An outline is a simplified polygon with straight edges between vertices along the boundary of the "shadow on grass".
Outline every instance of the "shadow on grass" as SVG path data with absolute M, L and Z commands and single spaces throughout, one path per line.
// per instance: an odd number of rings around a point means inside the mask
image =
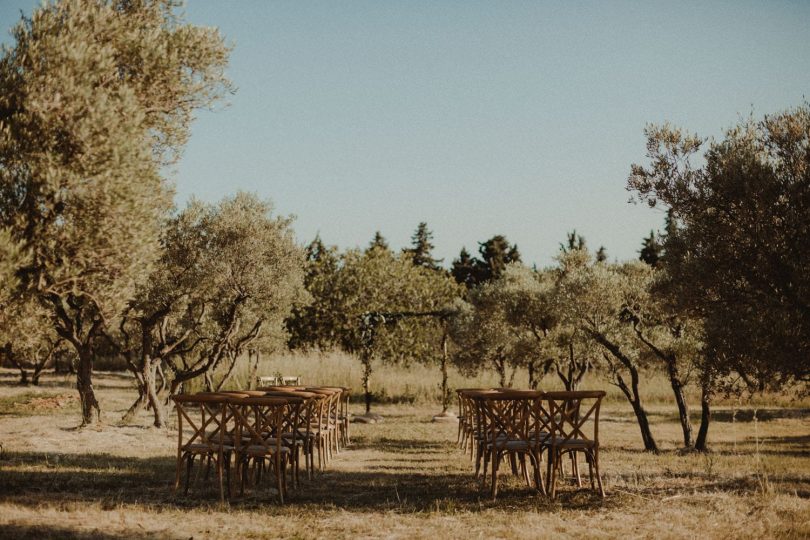
M 140 538 L 151 537 L 148 533 L 141 531 L 123 534 L 113 534 L 98 530 L 88 531 L 78 531 L 67 528 L 54 525 L 21 525 L 13 523 L 9 524 L 3 524 L 1 530 L 4 538 L 23 540 L 36 540 L 49 539 L 72 540 L 122 540 L 132 538 L 136 536 Z
M 755 412 L 758 421 L 767 421 L 779 419 L 799 419 L 810 418 L 810 409 L 804 408 L 762 408 L 758 409 L 739 409 L 735 412 L 730 409 L 720 409 L 712 412 L 712 420 L 719 422 L 732 422 L 732 416 L 736 422 L 753 422 Z M 695 419 L 699 420 L 699 415 L 695 415 Z M 677 414 L 672 417 L 677 419 Z
M 339 509 L 357 512 L 377 512 L 386 511 L 404 513 L 464 510 L 475 512 L 490 509 L 509 511 L 556 511 L 561 507 L 588 509 L 610 507 L 621 503 L 612 497 L 603 500 L 587 490 L 579 491 L 563 490 L 557 501 L 550 501 L 507 472 L 500 476 L 498 501 L 493 501 L 472 474 L 420 469 L 411 463 L 388 467 L 373 466 L 361 471 L 328 470 L 316 474 L 312 481 L 303 480 L 300 488 L 290 491 L 285 507 L 279 506 L 273 493 L 264 485 L 230 501 L 231 507 L 245 510 L 260 509 L 264 512 L 283 514 L 292 511 L 299 512 Z M 169 457 L 118 457 L 105 454 L 58 455 L 29 452 L 7 452 L 0 464 L 0 501 L 31 507 L 95 503 L 108 510 L 123 505 L 138 505 L 166 509 L 221 509 L 214 474 L 207 483 L 199 474 L 187 496 L 173 491 L 175 460 Z M 402 443 L 411 447 L 415 441 Z M 426 449 L 427 454 L 437 451 Z

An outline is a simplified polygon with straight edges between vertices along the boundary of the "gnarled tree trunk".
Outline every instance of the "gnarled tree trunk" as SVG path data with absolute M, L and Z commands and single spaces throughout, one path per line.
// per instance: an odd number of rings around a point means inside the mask
M 710 381 L 704 380 L 702 384 L 701 401 L 701 420 L 694 448 L 698 451 L 704 452 L 708 450 L 708 431 L 711 419 L 711 410 L 712 390 Z
M 657 453 L 659 449 L 652 433 L 646 411 L 641 404 L 639 388 L 639 372 L 635 362 L 622 352 L 621 348 L 597 332 L 590 332 L 594 339 L 604 347 L 627 371 L 630 375 L 630 386 L 626 382 L 620 372 L 620 367 L 611 362 L 606 353 L 605 358 L 611 367 L 616 384 L 627 398 L 632 407 L 637 419 L 644 445 L 646 451 Z
M 683 385 L 678 372 L 678 368 L 674 356 L 667 363 L 668 373 L 671 385 L 676 401 L 679 413 L 679 417 L 682 429 L 685 449 L 692 447 L 692 436 L 693 430 L 689 414 L 689 408 L 684 395 Z
M 94 352 L 90 347 L 83 346 L 78 350 L 79 358 L 77 369 L 77 387 L 80 397 L 82 416 L 82 427 L 100 422 L 101 418 L 101 410 L 100 405 L 95 395 L 92 380 Z

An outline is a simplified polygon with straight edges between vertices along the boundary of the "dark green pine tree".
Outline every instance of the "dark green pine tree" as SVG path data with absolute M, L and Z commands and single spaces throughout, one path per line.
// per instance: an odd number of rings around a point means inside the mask
M 457 283 L 463 284 L 469 288 L 473 286 L 477 283 L 477 260 L 470 255 L 466 248 L 462 248 L 458 258 L 453 261 L 451 269 L 451 273 Z
M 639 259 L 653 267 L 657 267 L 662 254 L 662 245 L 654 231 L 651 230 L 649 237 L 645 238 L 642 244 L 642 248 L 639 252 Z
M 488 281 L 498 279 L 505 269 L 507 264 L 521 261 L 521 257 L 516 245 L 510 245 L 505 236 L 501 235 L 497 235 L 484 242 L 479 244 L 479 251 L 481 259 L 478 263 L 480 270 L 480 282 Z
M 567 233 L 567 239 L 566 243 L 560 243 L 560 249 L 563 253 L 567 253 L 576 250 L 586 249 L 586 242 L 584 237 L 580 235 L 577 235 L 576 230 L 572 230 L 574 231 Z
M 387 241 L 381 233 L 380 231 L 376 231 L 374 236 L 366 250 L 366 252 L 370 251 L 374 249 L 378 249 L 389 250 L 389 246 Z
M 596 261 L 599 262 L 606 262 L 608 257 L 606 249 L 604 246 L 601 246 L 596 253 Z
M 306 272 L 304 278 L 304 286 L 313 298 L 310 303 L 293 306 L 290 316 L 286 319 L 286 324 L 289 334 L 288 346 L 292 349 L 304 349 L 312 347 L 327 348 L 334 345 L 333 311 L 329 305 L 329 299 L 331 295 L 331 285 L 339 265 L 339 257 L 336 246 L 325 246 L 318 234 L 313 241 L 306 247 Z
M 676 235 L 678 229 L 676 220 L 673 209 L 669 208 L 667 212 L 665 219 L 665 231 L 664 236 L 665 238 Z
M 421 266 L 435 270 L 439 270 L 441 268 L 439 264 L 444 259 L 433 259 L 432 254 L 434 246 L 431 242 L 433 236 L 432 232 L 428 229 L 426 222 L 420 222 L 412 237 L 412 248 L 403 249 L 403 252 L 411 255 L 414 265 Z

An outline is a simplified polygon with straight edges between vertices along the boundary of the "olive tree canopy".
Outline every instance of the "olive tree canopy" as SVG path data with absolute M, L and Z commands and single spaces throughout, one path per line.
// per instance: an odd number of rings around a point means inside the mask
M 652 206 L 661 205 L 670 208 L 675 225 L 666 237 L 662 262 L 670 277 L 669 288 L 671 299 L 704 320 L 707 350 L 719 374 L 737 373 L 752 389 L 791 380 L 810 381 L 810 248 L 810 105 L 804 105 L 756 122 L 751 118 L 728 130 L 722 140 L 708 142 L 667 125 L 647 128 L 649 166 L 633 165 L 627 187 Z
M 0 227 L 10 227 L 14 240 L 21 242 L 28 255 L 20 276 L 52 308 L 58 333 L 75 347 L 79 355 L 78 386 L 82 404 L 83 423 L 91 423 L 100 412 L 91 381 L 94 342 L 100 329 L 117 318 L 140 282 L 148 275 L 159 253 L 160 222 L 171 205 L 171 188 L 161 176 L 161 167 L 177 159 L 188 137 L 194 109 L 208 106 L 229 88 L 223 73 L 229 52 L 217 30 L 185 24 L 174 12 L 177 4 L 170 0 L 62 0 L 42 6 L 13 28 L 14 46 L 3 50 L 0 60 Z

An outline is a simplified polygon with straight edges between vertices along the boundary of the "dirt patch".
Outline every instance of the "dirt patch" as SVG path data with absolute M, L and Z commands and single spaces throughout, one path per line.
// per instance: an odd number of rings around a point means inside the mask
M 32 397 L 24 401 L 16 402 L 16 401 L 11 404 L 12 409 L 29 412 L 45 412 L 63 409 L 72 405 L 78 402 L 78 397 L 74 394 L 59 394 L 59 395 L 36 397 Z

